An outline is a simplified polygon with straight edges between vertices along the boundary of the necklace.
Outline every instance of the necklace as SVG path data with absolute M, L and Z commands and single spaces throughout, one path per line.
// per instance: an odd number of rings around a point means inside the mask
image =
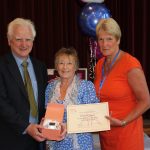
M 100 82 L 100 90 L 102 88 L 105 80 L 106 80 L 106 76 L 104 72 L 104 66 L 106 62 L 106 58 L 105 60 L 102 67 L 102 80 Z M 110 65 L 110 69 L 111 69 L 117 58 L 120 52 L 120 49 L 116 54 L 112 61 Z

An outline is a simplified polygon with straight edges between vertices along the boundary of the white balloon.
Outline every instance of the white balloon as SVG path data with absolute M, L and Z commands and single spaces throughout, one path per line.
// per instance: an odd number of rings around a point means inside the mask
M 81 0 L 81 1 L 89 3 L 91 2 L 100 3 L 104 2 L 104 0 Z

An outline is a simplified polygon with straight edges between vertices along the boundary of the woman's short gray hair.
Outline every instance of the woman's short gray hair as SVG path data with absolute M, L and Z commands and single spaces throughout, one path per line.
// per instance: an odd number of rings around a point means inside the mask
M 72 56 L 75 60 L 75 66 L 77 71 L 79 67 L 79 60 L 78 55 L 76 49 L 72 47 L 68 48 L 66 48 L 62 47 L 64 48 L 59 49 L 55 55 L 55 68 L 57 68 L 58 61 L 60 56 L 67 55 L 68 56 Z

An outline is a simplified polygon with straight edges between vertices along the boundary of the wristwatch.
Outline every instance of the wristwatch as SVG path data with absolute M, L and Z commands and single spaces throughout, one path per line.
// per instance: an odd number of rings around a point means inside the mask
M 127 125 L 127 122 L 124 120 L 122 120 L 121 126 L 123 126 Z

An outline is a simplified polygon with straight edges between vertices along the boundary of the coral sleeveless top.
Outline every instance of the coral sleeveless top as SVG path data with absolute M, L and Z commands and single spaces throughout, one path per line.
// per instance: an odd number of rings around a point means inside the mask
M 136 97 L 135 97 L 133 92 L 128 83 L 127 75 L 130 70 L 134 68 L 138 68 L 142 69 L 142 68 L 138 60 L 132 56 L 127 53 L 124 53 L 121 58 L 114 66 L 106 78 L 101 89 L 100 88 L 100 83 L 102 76 L 102 68 L 105 58 L 101 58 L 98 62 L 95 69 L 95 85 L 97 96 L 100 97 L 101 102 L 108 102 L 109 104 L 109 110 L 113 118 L 114 117 L 120 119 L 124 119 L 134 108 L 137 103 Z M 143 127 L 142 116 L 141 116 L 124 127 L 111 127 L 111 131 L 105 131 L 98 133 L 100 134 L 100 138 L 101 146 L 102 150 L 144 150 L 144 142 Z

